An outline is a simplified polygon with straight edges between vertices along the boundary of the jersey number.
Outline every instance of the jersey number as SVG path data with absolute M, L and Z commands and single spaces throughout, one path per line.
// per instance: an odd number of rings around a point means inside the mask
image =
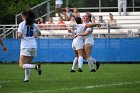
M 27 31 L 26 36 L 28 37 L 32 37 L 33 35 L 33 27 L 31 26 L 27 26 Z

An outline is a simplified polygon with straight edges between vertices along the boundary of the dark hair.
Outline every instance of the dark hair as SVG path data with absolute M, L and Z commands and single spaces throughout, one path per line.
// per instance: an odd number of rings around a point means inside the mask
M 35 23 L 35 14 L 30 10 L 26 10 L 22 12 L 22 16 L 23 14 L 25 16 L 26 24 L 27 25 L 33 25 L 31 24 Z
M 103 17 L 101 14 L 99 17 Z
M 88 12 L 86 13 L 88 17 L 90 22 L 91 22 L 91 20 L 92 14 Z
M 75 20 L 77 24 L 82 24 L 82 21 L 80 17 L 76 17 Z
M 113 14 L 109 13 L 110 16 L 113 16 Z

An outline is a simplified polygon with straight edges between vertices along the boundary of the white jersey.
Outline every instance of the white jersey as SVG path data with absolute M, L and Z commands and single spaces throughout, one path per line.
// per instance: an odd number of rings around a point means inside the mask
M 89 28 L 85 28 L 85 32 L 87 31 L 91 31 L 90 32 L 87 36 L 84 37 L 84 44 L 90 44 L 92 46 L 94 43 L 92 32 L 93 32 L 93 28 L 91 27 Z M 90 21 L 88 24 L 92 24 Z
M 32 26 L 28 26 L 26 25 L 26 21 L 24 21 L 20 23 L 18 29 L 18 33 L 19 31 L 22 35 L 21 44 L 20 49 L 27 48 L 37 48 L 37 44 L 35 38 L 35 34 L 38 32 L 40 32 L 40 30 L 38 26 L 36 25 L 38 24 L 33 24 Z
M 75 32 L 76 35 L 78 35 L 82 33 L 84 33 L 85 25 L 81 24 L 77 24 Z M 82 36 L 77 36 L 77 37 L 73 39 L 73 43 L 78 43 L 82 44 L 83 42 L 84 37 Z
M 63 4 L 63 1 L 61 0 L 56 0 L 55 3 L 56 4 Z
M 83 49 L 84 43 L 83 39 L 84 41 L 84 37 L 82 36 L 77 36 L 77 37 L 73 39 L 72 46 L 74 50 Z M 77 24 L 76 27 L 75 34 L 77 35 L 83 33 L 84 33 L 85 25 L 81 24 Z

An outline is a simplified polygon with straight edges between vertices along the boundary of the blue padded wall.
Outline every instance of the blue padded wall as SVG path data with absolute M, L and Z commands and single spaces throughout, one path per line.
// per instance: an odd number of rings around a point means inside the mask
M 95 44 L 92 50 L 92 54 L 91 54 L 97 61 L 108 62 L 140 62 L 140 56 L 139 58 L 140 52 L 140 38 L 102 38 L 95 38 Z M 72 62 L 75 56 L 73 51 L 71 47 L 72 39 L 37 39 L 38 47 L 38 53 L 36 57 L 34 58 L 33 62 Z M 16 39 L 3 39 L 3 41 L 7 47 L 8 48 L 8 52 L 6 53 L 2 52 L 2 50 L 0 47 L 0 61 L 5 62 L 10 62 L 17 61 L 18 63 L 19 57 L 20 45 L 20 41 Z

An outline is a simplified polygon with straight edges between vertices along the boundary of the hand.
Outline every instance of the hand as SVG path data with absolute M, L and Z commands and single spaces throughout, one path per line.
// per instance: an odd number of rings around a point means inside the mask
M 75 34 L 73 30 L 74 29 L 68 29 L 68 32 L 71 33 Z
M 2 47 L 4 52 L 8 51 L 6 50 L 8 49 L 4 46 Z
M 99 24 L 95 25 L 100 28 L 102 26 Z
M 74 39 L 75 38 L 79 35 L 74 35 Z
M 73 32 L 69 29 L 68 32 L 71 33 Z

